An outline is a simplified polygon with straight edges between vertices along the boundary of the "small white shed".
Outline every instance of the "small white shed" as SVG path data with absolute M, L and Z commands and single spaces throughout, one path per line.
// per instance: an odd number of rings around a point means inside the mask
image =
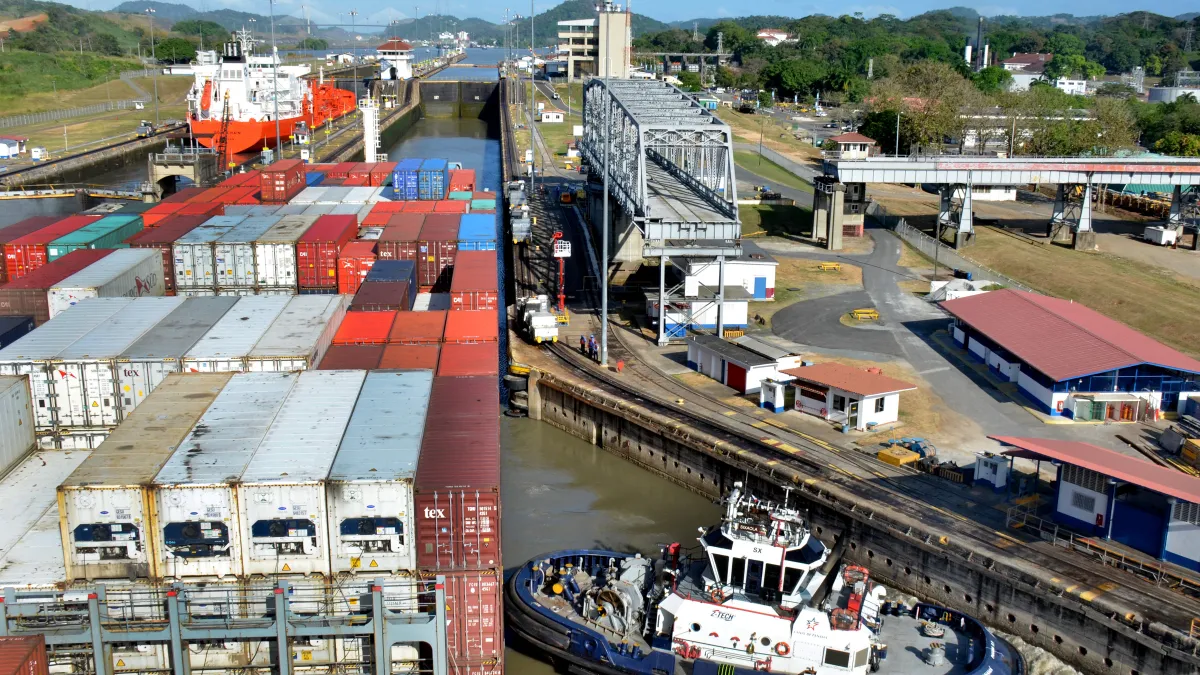
M 861 431 L 865 431 L 896 422 L 898 418 L 900 392 L 916 390 L 915 385 L 886 376 L 877 368 L 865 370 L 838 363 L 831 362 L 785 370 L 782 374 L 794 377 L 795 399 L 794 409 Z
M 688 367 L 724 384 L 742 393 L 758 393 L 761 381 L 769 379 L 788 379 L 780 373 L 775 360 L 713 335 L 693 335 L 688 341 Z
M 564 123 L 564 112 L 554 111 L 543 111 L 540 115 L 540 122 L 545 123 Z

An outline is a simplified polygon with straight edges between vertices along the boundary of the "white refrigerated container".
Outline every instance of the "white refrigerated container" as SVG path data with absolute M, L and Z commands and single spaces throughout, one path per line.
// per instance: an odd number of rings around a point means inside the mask
M 262 216 L 260 217 L 248 217 L 214 242 L 214 261 L 216 286 L 220 294 L 246 295 L 253 294 L 256 276 L 255 241 L 278 223 L 281 217 L 277 216 Z
M 240 298 L 237 305 L 223 316 L 184 356 L 181 370 L 188 372 L 238 372 L 248 369 L 247 356 L 287 305 L 290 298 L 283 296 L 254 296 Z
M 433 377 L 432 370 L 371 371 L 366 378 L 326 482 L 326 492 L 332 573 L 389 573 L 416 569 L 413 488 Z
M 365 370 L 303 371 L 242 476 L 237 488 L 237 499 L 241 521 L 243 560 L 243 574 L 248 575 L 329 575 L 328 539 L 324 484 L 365 377 Z
M 52 286 L 48 292 L 49 317 L 52 318 L 83 300 L 96 297 L 125 297 L 164 296 L 165 286 L 162 254 L 158 249 L 128 248 L 117 250 Z
M 283 311 L 250 352 L 247 359 L 249 371 L 274 371 L 307 370 L 316 366 L 327 351 L 346 313 L 351 295 L 305 295 L 291 297 Z
M 0 476 L 7 474 L 34 446 L 36 441 L 32 402 L 28 376 L 0 376 Z M 0 492 L 7 499 L 9 495 Z M 0 552 L 5 549 L 0 545 Z
M 116 360 L 119 393 L 121 400 L 119 411 L 122 418 L 134 409 L 170 374 L 180 372 L 183 357 L 239 300 L 234 297 L 195 297 L 184 299 L 183 303 L 119 355 Z
M 155 531 L 149 486 L 154 478 L 229 380 L 233 374 L 218 373 L 189 376 L 177 375 L 169 376 L 58 488 L 58 498 L 62 548 L 65 555 L 67 580 L 154 578 L 158 576 L 153 554 Z
M 57 407 L 55 401 L 55 391 L 58 378 L 50 362 L 71 345 L 110 318 L 118 311 L 133 302 L 133 298 L 96 298 L 70 309 L 14 342 L 0 351 L 0 375 L 28 375 L 36 431 L 52 431 L 57 422 Z
M 297 216 L 283 216 L 255 242 L 255 251 L 257 275 L 255 283 L 258 288 L 286 290 L 292 294 L 297 293 L 297 265 L 296 242 L 317 220 L 317 216 Z
M 116 360 L 122 352 L 181 305 L 185 299 L 181 297 L 149 297 L 136 299 L 62 352 L 50 364 L 58 376 L 55 387 L 58 428 L 102 428 L 115 426 L 121 419 L 121 400 Z
M 241 575 L 241 544 L 234 492 L 235 486 L 297 379 L 296 373 L 238 373 L 233 376 L 153 480 L 152 499 L 156 507 L 157 519 L 154 548 L 159 574 L 165 578 L 234 577 Z
M 330 188 L 328 187 L 314 186 L 312 187 L 307 187 L 301 191 L 298 195 L 291 200 L 290 204 L 297 205 L 310 205 L 318 202 Z
M 245 219 L 245 216 L 216 216 L 187 233 L 173 244 L 172 248 L 175 270 L 175 287 L 179 295 L 215 295 L 216 269 L 214 265 L 214 242 L 226 234 Z

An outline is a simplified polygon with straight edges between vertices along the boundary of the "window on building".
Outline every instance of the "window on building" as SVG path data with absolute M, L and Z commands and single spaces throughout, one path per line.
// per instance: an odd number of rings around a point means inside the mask
M 801 396 L 807 398 L 819 401 L 826 401 L 826 392 L 821 391 L 804 385 L 800 385 L 797 387 Z
M 715 580 L 719 583 L 726 583 L 728 579 L 729 556 L 725 555 L 715 554 L 713 556 L 716 568 L 715 571 Z
M 880 397 L 875 400 L 874 411 L 877 413 L 883 413 L 885 409 L 885 398 Z
M 767 563 L 765 567 L 762 586 L 766 589 L 777 590 L 780 585 L 780 565 Z
M 851 655 L 849 651 L 844 651 L 826 648 L 824 658 L 824 664 L 827 665 L 842 668 L 849 668 Z
M 846 407 L 846 397 L 839 395 L 834 395 L 832 405 L 834 410 L 839 411 L 845 411 Z
M 790 594 L 795 593 L 797 584 L 800 582 L 803 574 L 801 570 L 789 567 L 784 569 L 784 574 L 783 593 Z
M 732 570 L 728 583 L 735 586 L 743 586 L 745 578 L 745 558 L 733 558 Z
M 1072 506 L 1089 512 L 1094 512 L 1096 500 L 1094 496 L 1077 491 L 1072 492 Z

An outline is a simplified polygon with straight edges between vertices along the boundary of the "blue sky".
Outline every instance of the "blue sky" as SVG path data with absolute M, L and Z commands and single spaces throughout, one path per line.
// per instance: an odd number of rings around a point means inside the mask
M 992 4 L 974 5 L 962 1 L 950 4 L 917 0 L 868 0 L 847 5 L 807 0 L 761 0 L 752 6 L 731 0 L 713 0 L 701 3 L 689 0 L 633 0 L 632 9 L 662 21 L 673 21 L 708 17 L 737 16 L 749 13 L 800 17 L 812 14 L 850 14 L 861 11 L 867 18 L 887 13 L 906 18 L 927 11 L 958 5 L 971 6 L 986 16 L 1003 14 L 1034 15 L 1065 13 L 1086 16 L 1146 10 L 1172 16 L 1196 9 L 1183 3 L 1160 0 L 1152 0 L 1134 5 L 1116 0 L 1060 0 L 1048 3 L 1031 0 L 994 0 Z M 337 16 L 352 6 L 360 12 L 357 22 L 361 24 L 386 24 L 389 20 L 409 18 L 418 11 L 423 17 L 440 5 L 441 13 L 463 17 L 474 16 L 497 22 L 503 19 L 506 7 L 527 16 L 531 5 L 523 0 L 491 0 L 485 3 L 472 0 L 409 0 L 399 4 L 391 0 L 352 0 L 348 2 L 333 2 L 329 0 L 277 0 L 276 12 L 302 16 L 301 4 L 308 5 L 312 19 L 323 23 L 348 22 L 345 17 Z M 268 0 L 203 0 L 177 3 L 197 8 L 216 9 L 221 7 L 265 14 L 269 12 Z M 64 0 L 70 4 L 91 9 L 101 9 L 115 6 L 121 0 Z M 535 10 L 540 12 L 557 5 L 561 0 L 534 0 Z

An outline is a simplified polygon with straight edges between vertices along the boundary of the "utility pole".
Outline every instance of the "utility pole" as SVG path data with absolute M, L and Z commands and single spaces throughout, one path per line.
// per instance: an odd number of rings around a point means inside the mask
M 531 39 L 530 50 L 530 68 L 529 72 L 530 78 L 529 110 L 531 150 L 532 154 L 530 184 L 530 193 L 531 199 L 536 185 L 536 173 L 537 157 L 535 136 L 536 130 L 534 125 L 535 109 L 535 88 L 534 71 L 536 54 L 534 50 L 535 11 L 534 6 L 534 0 L 530 0 L 531 5 L 530 26 L 530 35 Z
M 154 29 L 153 16 L 155 12 L 154 8 L 147 8 L 145 11 L 148 17 L 150 28 L 150 38 L 152 51 L 153 71 L 152 70 L 153 77 L 154 93 L 155 123 L 156 127 L 160 124 L 159 105 L 159 98 L 157 84 L 157 80 L 158 66 L 156 56 L 156 51 L 154 37 Z
M 601 323 L 601 337 L 600 364 L 602 368 L 607 366 L 608 348 L 608 287 L 610 214 L 609 197 L 609 173 L 611 138 L 611 123 L 612 93 L 610 89 L 611 73 L 611 53 L 610 49 L 611 17 L 602 12 L 606 22 L 603 27 L 605 35 L 604 106 L 604 124 L 603 187 L 603 222 L 601 235 L 602 247 L 600 266 L 604 277 L 602 287 L 600 319 Z
M 277 70 L 278 62 L 278 56 L 275 41 L 274 10 L 274 5 L 277 0 L 268 0 L 270 7 L 271 41 L 272 49 L 272 68 L 273 90 L 273 115 L 275 123 L 275 137 L 276 143 L 275 147 L 276 159 L 282 150 L 281 141 L 281 133 L 278 106 L 278 74 Z
M 900 131 L 900 120 L 901 114 L 898 109 L 896 117 L 895 144 L 894 156 L 899 156 L 898 147 L 899 149 Z

